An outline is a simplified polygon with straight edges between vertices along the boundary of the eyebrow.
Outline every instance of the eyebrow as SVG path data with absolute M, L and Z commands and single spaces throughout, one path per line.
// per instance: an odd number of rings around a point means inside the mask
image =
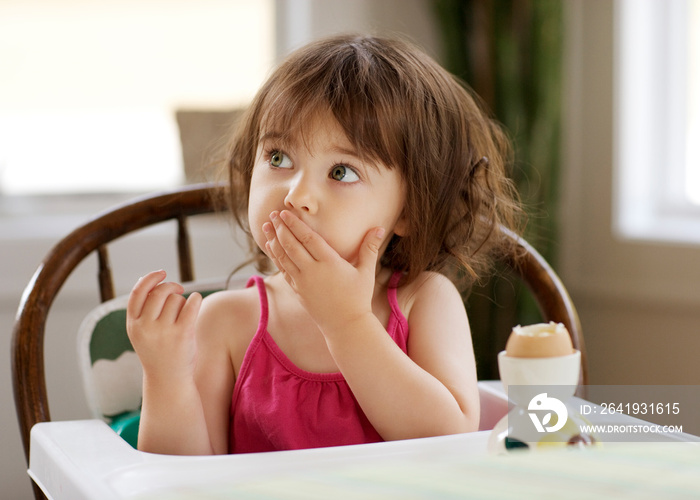
M 360 159 L 360 156 L 356 149 L 352 148 L 347 148 L 339 146 L 334 145 L 331 149 L 331 152 L 340 154 L 345 155 L 353 156 L 354 157 Z
M 277 141 L 288 142 L 288 140 L 284 134 L 277 132 L 271 131 L 273 132 L 266 132 L 259 137 L 258 144 L 262 143 L 266 141 L 274 140 Z

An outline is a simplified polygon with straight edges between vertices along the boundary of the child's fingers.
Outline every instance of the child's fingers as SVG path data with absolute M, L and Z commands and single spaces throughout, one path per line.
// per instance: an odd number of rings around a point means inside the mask
M 190 324 L 194 324 L 199 312 L 202 302 L 202 297 L 200 293 L 194 292 L 187 298 L 184 305 L 181 310 L 179 315 L 178 320 Z
M 289 258 L 292 262 L 298 266 L 302 266 L 310 261 L 315 260 L 300 240 L 298 240 L 281 218 L 279 214 L 275 212 L 271 216 L 273 222 L 275 233 L 275 238 L 270 241 L 271 247 L 279 260 L 284 261 L 285 258 Z
M 321 236 L 313 230 L 300 219 L 290 212 L 285 210 L 280 213 L 278 219 L 278 224 L 275 225 L 278 235 L 286 237 L 289 235 L 290 243 L 296 242 L 296 245 L 290 245 L 290 249 L 284 248 L 293 253 L 292 258 L 298 257 L 303 259 L 307 254 L 316 261 L 329 257 L 329 246 Z M 286 241 L 282 241 L 284 246 Z
M 265 234 L 267 239 L 266 246 L 267 253 L 273 261 L 273 262 L 280 271 L 293 274 L 298 272 L 299 268 L 297 264 L 299 257 L 297 257 L 297 260 L 291 258 L 287 250 L 280 241 L 279 236 L 275 229 L 266 225 L 264 228 Z M 288 238 L 291 234 L 287 230 Z M 306 259 L 310 259 L 310 256 L 306 255 Z
M 151 272 L 139 279 L 131 291 L 127 305 L 127 314 L 133 318 L 137 318 L 141 316 L 144 305 L 151 291 L 164 279 L 166 275 L 165 271 L 160 270 L 160 271 Z
M 167 323 L 174 323 L 179 322 L 185 324 L 194 324 L 200 308 L 202 298 L 199 293 L 192 293 L 188 298 L 178 294 L 172 294 L 168 296 L 165 302 L 159 319 L 163 320 Z
M 271 259 L 276 268 L 285 275 L 295 274 L 299 272 L 300 270 L 284 251 L 276 240 L 266 242 L 266 252 Z
M 171 293 L 166 296 L 161 309 L 158 319 L 165 321 L 167 323 L 173 323 L 177 320 L 186 301 L 186 298 L 182 295 L 175 293 Z
M 294 266 L 290 259 L 287 258 L 285 261 L 281 262 L 279 260 L 275 255 L 271 248 L 271 243 L 269 240 L 266 244 L 266 252 L 270 257 L 273 263 L 280 272 L 286 281 L 295 289 L 296 287 L 296 282 L 294 276 L 299 276 L 296 274 L 300 270 Z M 293 267 L 295 269 L 290 272 L 287 270 Z
M 360 268 L 368 268 L 369 271 L 375 271 L 378 257 L 379 249 L 382 243 L 385 232 L 383 228 L 379 227 L 371 230 L 367 233 L 360 248 L 359 261 L 357 267 Z
M 180 301 L 176 297 L 180 297 L 184 290 L 180 284 L 172 282 L 166 282 L 159 284 L 150 291 L 143 306 L 140 317 L 154 320 L 159 318 L 163 312 L 163 310 L 170 296 L 174 295 L 176 303 Z

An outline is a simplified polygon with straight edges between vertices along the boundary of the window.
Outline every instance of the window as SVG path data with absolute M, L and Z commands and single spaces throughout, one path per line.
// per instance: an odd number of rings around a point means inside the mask
M 617 17 L 615 114 L 616 146 L 616 172 L 615 229 L 623 238 L 700 243 L 700 128 L 700 0 L 673 0 L 661 2 L 654 0 L 617 0 Z
M 689 51 L 688 66 L 689 76 L 688 109 L 689 113 L 688 117 L 687 152 L 686 160 L 688 195 L 691 201 L 696 205 L 700 205 L 700 1 L 691 2 L 689 17 L 690 22 L 689 31 Z
M 162 0 L 104 0 L 97 2 L 81 0 L 24 0 L 0 3 L 0 185 L 0 194 L 13 195 L 94 193 L 99 192 L 141 192 L 173 186 L 182 181 L 182 157 L 175 113 L 178 109 L 228 109 L 244 106 L 252 97 L 274 61 L 274 0 L 199 0 L 195 2 L 169 2 Z

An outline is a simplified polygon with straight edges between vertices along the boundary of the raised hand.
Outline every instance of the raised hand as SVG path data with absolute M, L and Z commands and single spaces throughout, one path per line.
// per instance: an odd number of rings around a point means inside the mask
M 369 230 L 360 247 L 357 261 L 354 265 L 344 259 L 317 233 L 291 212 L 285 211 L 271 213 L 271 221 L 262 226 L 267 239 L 266 251 L 288 283 L 298 295 L 301 303 L 324 332 L 331 330 L 337 325 L 341 325 L 372 312 L 371 306 L 374 289 L 379 249 L 382 243 L 385 231 L 382 227 Z
M 196 347 L 194 327 L 201 303 L 201 294 L 193 293 L 186 299 L 182 295 L 184 289 L 180 284 L 162 281 L 167 277 L 165 271 L 156 271 L 148 274 L 139 280 L 131 291 L 127 307 L 127 331 L 132 344 L 141 361 L 145 375 L 159 377 L 193 376 L 196 358 Z

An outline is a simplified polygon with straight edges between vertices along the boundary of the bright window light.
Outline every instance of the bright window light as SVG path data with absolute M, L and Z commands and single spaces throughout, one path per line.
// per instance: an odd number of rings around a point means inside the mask
M 247 105 L 274 62 L 274 0 L 206 0 L 165 2 L 161 0 L 13 0 L 0 2 L 0 190 L 0 194 L 22 195 L 27 194 L 144 191 L 174 186 L 183 180 L 182 156 L 175 114 L 177 110 L 228 110 Z
M 692 203 L 700 206 L 700 1 L 695 1 L 690 4 L 689 26 L 688 77 L 689 84 L 688 89 L 688 121 L 686 151 L 686 194 Z
M 700 51 L 698 47 L 700 28 L 700 0 L 617 0 L 616 6 L 615 113 L 616 181 L 614 226 L 617 234 L 624 238 L 651 241 L 667 241 L 700 244 L 700 154 L 698 121 L 700 116 Z

